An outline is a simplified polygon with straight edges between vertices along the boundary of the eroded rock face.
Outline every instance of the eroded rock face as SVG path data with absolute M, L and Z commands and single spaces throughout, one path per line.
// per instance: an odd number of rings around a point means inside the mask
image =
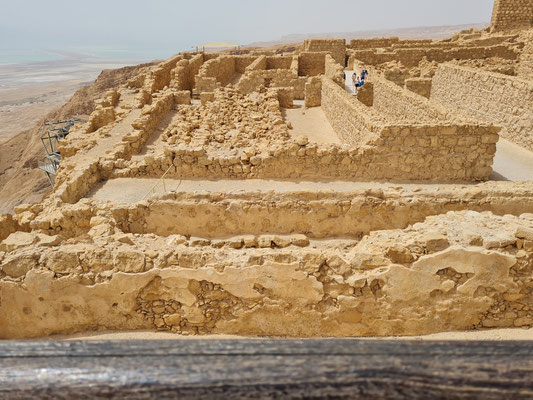
M 533 267 L 530 233 L 533 228 L 533 215 L 497 217 L 491 214 L 467 211 L 432 217 L 407 229 L 374 232 L 360 241 L 354 239 L 310 240 L 304 235 L 276 236 L 243 237 L 219 240 L 175 236 L 164 238 L 153 235 L 127 235 L 116 233 L 98 240 L 68 239 L 69 244 L 50 246 L 35 233 L 11 235 L 1 246 L 21 240 L 20 245 L 7 252 L 0 253 L 0 338 L 20 338 L 103 329 L 111 330 L 150 329 L 189 334 L 227 334 L 297 336 L 351 336 L 416 335 L 447 331 L 494 327 L 530 326 L 533 320 L 530 278 Z

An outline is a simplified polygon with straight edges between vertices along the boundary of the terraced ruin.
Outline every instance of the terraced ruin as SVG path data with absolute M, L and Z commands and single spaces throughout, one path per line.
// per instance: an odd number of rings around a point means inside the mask
M 397 336 L 492 328 L 533 327 L 533 182 L 502 181 L 492 168 L 498 142 L 502 139 L 533 151 L 533 4 L 529 1 L 496 1 L 492 27 L 484 31 L 465 31 L 445 40 L 400 40 L 396 38 L 361 40 L 311 39 L 292 52 L 278 55 L 268 51 L 180 54 L 159 64 L 142 68 L 133 78 L 104 94 L 87 122 L 76 124 L 58 148 L 61 160 L 52 193 L 40 203 L 16 206 L 14 214 L 0 215 L 0 338 L 23 338 L 101 330 L 157 330 L 183 334 L 232 334 L 256 336 Z M 355 96 L 351 86 L 351 73 L 369 69 L 370 77 Z

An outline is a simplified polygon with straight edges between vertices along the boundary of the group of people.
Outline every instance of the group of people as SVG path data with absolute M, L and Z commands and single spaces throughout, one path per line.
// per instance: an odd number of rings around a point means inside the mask
M 361 76 L 360 77 L 354 72 L 352 76 L 352 80 L 354 87 L 354 94 L 357 95 L 358 89 L 364 86 L 365 82 L 365 79 L 368 77 L 369 73 L 367 69 L 366 69 L 361 72 Z

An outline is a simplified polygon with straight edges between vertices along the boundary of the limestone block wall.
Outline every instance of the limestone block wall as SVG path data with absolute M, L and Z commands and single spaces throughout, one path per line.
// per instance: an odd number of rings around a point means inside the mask
M 428 49 L 420 48 L 401 48 L 393 51 L 379 52 L 375 49 L 357 50 L 352 51 L 354 58 L 371 65 L 376 65 L 393 61 L 398 61 L 408 68 L 416 67 L 424 57 L 429 61 L 433 61 L 441 63 L 457 59 L 461 60 L 484 59 L 492 57 L 498 57 L 509 60 L 517 60 L 519 56 L 519 51 L 511 46 L 503 45 L 485 47 L 464 47 L 448 49 L 444 49 L 432 48 Z
M 215 78 L 217 82 L 223 85 L 227 84 L 232 78 L 236 71 L 236 61 L 234 56 L 229 56 L 221 55 L 204 63 L 200 69 L 198 74 L 197 81 L 200 78 Z
M 304 52 L 329 52 L 334 60 L 343 67 L 345 66 L 346 50 L 346 41 L 343 39 L 310 39 L 304 41 Z
M 149 202 L 149 208 L 145 203 L 129 205 L 118 205 L 113 209 L 114 221 L 123 232 L 141 234 L 152 233 L 161 236 L 178 235 L 209 238 L 209 239 L 229 237 L 242 234 L 260 235 L 265 232 L 275 232 L 279 234 L 303 233 L 313 239 L 322 239 L 330 237 L 355 237 L 375 231 L 404 228 L 422 221 L 430 215 L 443 214 L 453 211 L 470 210 L 480 212 L 489 211 L 499 215 L 520 215 L 529 211 L 533 205 L 530 188 L 516 187 L 516 196 L 509 197 L 506 185 L 487 183 L 475 188 L 475 196 L 468 192 L 473 188 L 450 185 L 435 190 L 421 187 L 417 193 L 390 188 L 363 189 L 344 192 L 336 192 L 295 190 L 290 192 L 276 192 L 267 196 L 256 193 L 230 194 L 208 193 L 197 194 L 177 193 L 164 195 Z M 274 201 L 278 207 L 273 208 L 269 206 Z M 263 221 L 263 225 L 257 225 L 258 220 Z
M 263 55 L 258 57 L 251 63 L 251 64 L 246 67 L 245 72 L 253 71 L 266 70 L 267 66 L 267 56 Z
M 525 45 L 521 53 L 520 58 L 519 65 L 517 69 L 517 73 L 518 77 L 526 79 L 533 80 L 533 29 L 521 32 L 521 37 L 524 41 Z
M 495 0 L 492 18 L 491 30 L 496 31 L 521 29 L 533 27 L 533 0 Z
M 305 87 L 305 107 L 317 107 L 321 105 L 322 80 L 318 77 L 312 77 L 307 80 Z
M 314 76 L 321 75 L 325 73 L 325 58 L 328 53 L 326 52 L 303 52 L 299 54 L 298 76 Z
M 382 77 L 374 76 L 372 79 L 374 89 L 373 106 L 375 110 L 385 116 L 389 121 L 415 121 L 419 123 L 434 123 L 440 121 L 444 121 L 448 119 L 446 109 L 443 108 L 439 109 L 437 105 L 431 104 L 429 100 L 410 91 L 404 89 Z
M 305 77 L 298 77 L 292 70 L 282 69 L 264 70 L 247 71 L 245 75 L 240 79 L 237 85 L 238 90 L 242 93 L 247 94 L 254 92 L 262 85 L 273 87 L 289 87 L 294 88 L 294 99 L 304 99 L 304 95 L 306 79 Z
M 364 145 L 336 145 L 298 144 L 295 139 L 272 147 L 267 154 L 258 149 L 250 148 L 246 152 L 256 154 L 250 157 L 224 156 L 198 148 L 170 148 L 162 155 L 126 169 L 116 171 L 108 177 L 159 177 L 174 165 L 166 177 L 180 179 L 254 179 L 341 179 L 367 181 L 376 180 L 403 180 L 470 181 L 485 180 L 489 177 L 498 139 L 497 128 L 487 126 L 447 124 L 406 124 L 374 126 L 376 133 L 371 132 L 365 137 L 355 138 L 361 141 L 366 140 Z M 346 114 L 339 112 L 334 115 L 344 118 Z M 321 100 L 324 105 L 324 88 Z M 328 111 L 327 118 L 333 118 Z
M 429 99 L 430 98 L 432 78 L 411 78 L 406 80 L 405 81 L 405 88 L 419 95 Z
M 449 64 L 442 64 L 438 69 L 433 79 L 431 95 L 431 100 L 435 101 L 456 112 L 462 112 L 477 119 L 502 126 L 501 136 L 528 149 L 533 151 L 533 82 L 514 77 L 461 67 Z
M 363 145 L 378 134 L 380 117 L 370 108 L 357 101 L 348 93 L 330 79 L 323 79 L 322 83 L 321 104 L 325 114 L 333 128 L 339 137 L 344 142 L 354 146 L 358 146 Z
M 344 77 L 344 68 L 339 64 L 328 54 L 325 60 L 325 76 L 331 79 L 342 87 L 344 87 L 345 82 Z
M 181 54 L 159 64 L 151 69 L 149 75 L 148 81 L 144 86 L 148 86 L 149 92 L 152 93 L 156 92 L 162 89 L 167 86 L 170 86 L 172 76 L 171 72 L 176 66 L 178 62 L 184 58 Z
M 199 71 L 204 61 L 204 54 L 201 53 L 194 56 L 190 59 L 185 59 L 178 62 L 176 66 L 172 72 L 172 84 L 171 86 L 180 90 L 187 90 L 191 91 L 195 86 L 195 78 Z
M 355 39 L 350 41 L 349 48 L 354 50 L 363 49 L 383 48 L 390 47 L 394 44 L 399 43 L 399 37 L 391 37 L 389 38 L 384 38 L 362 39 Z
M 275 56 L 271 57 L 267 57 L 267 62 L 266 69 L 290 69 L 292 63 L 293 57 L 291 56 Z
M 241 55 L 239 56 L 234 56 L 235 60 L 235 72 L 240 73 L 245 73 L 245 70 L 246 72 L 248 66 L 252 64 L 257 58 L 257 56 L 251 56 Z

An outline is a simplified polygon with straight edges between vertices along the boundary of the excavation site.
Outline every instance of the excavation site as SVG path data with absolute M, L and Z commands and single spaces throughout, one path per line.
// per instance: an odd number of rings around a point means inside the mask
M 533 328 L 533 104 L 533 4 L 529 1 L 497 0 L 489 29 L 461 31 L 444 40 L 401 40 L 396 37 L 352 40 L 316 38 L 282 50 L 250 49 L 182 52 L 164 61 L 131 69 L 126 79 L 101 92 L 84 119 L 73 116 L 52 121 L 37 134 L 47 153 L 39 167 L 53 186 L 41 201 L 16 205 L 13 212 L 0 215 L 0 339 L 24 339 L 98 332 L 151 331 L 179 335 L 234 335 L 250 337 L 408 337 L 440 333 Z

